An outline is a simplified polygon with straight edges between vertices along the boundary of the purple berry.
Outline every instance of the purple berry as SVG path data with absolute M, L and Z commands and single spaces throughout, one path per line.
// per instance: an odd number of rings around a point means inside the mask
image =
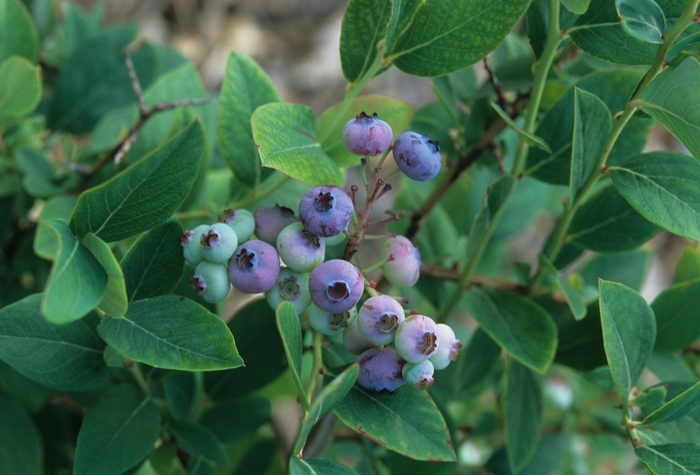
M 209 228 L 209 225 L 204 224 L 196 227 L 192 230 L 187 230 L 183 232 L 181 239 L 181 243 L 183 247 L 183 252 L 185 260 L 190 264 L 195 266 L 204 260 L 200 243 L 202 233 Z
M 370 117 L 363 111 L 353 119 L 350 119 L 343 128 L 342 137 L 344 143 L 348 150 L 356 155 L 363 156 L 375 156 L 384 152 L 390 147 L 393 136 L 392 130 L 389 124 L 379 119 L 375 112 Z
M 225 299 L 231 289 L 226 267 L 222 264 L 218 263 L 213 263 L 206 261 L 202 261 L 196 268 L 193 276 L 188 283 L 195 291 L 199 295 L 203 297 L 208 303 L 216 303 Z
M 218 218 L 218 221 L 226 224 L 236 232 L 240 244 L 248 240 L 255 231 L 255 220 L 253 214 L 249 211 L 245 209 L 239 209 L 235 210 L 230 208 L 224 210 Z
M 400 324 L 396 332 L 394 340 L 395 348 L 404 359 L 411 363 L 419 363 L 428 359 L 435 354 L 439 345 L 437 324 L 431 318 L 421 315 L 411 315 Z
M 299 206 L 299 215 L 304 227 L 314 234 L 321 237 L 330 237 L 340 234 L 349 224 L 353 215 L 354 207 L 351 199 L 345 191 L 335 185 L 322 185 L 310 189 L 301 200 Z
M 258 239 L 275 246 L 277 237 L 282 229 L 296 221 L 293 210 L 283 206 L 276 205 L 271 208 L 261 208 L 254 212 L 255 228 L 255 234 Z
M 419 181 L 426 181 L 435 177 L 440 171 L 442 162 L 439 152 L 440 149 L 438 141 L 432 140 L 426 135 L 421 135 L 414 132 L 407 131 L 399 135 L 393 146 L 393 154 L 398 167 L 405 175 L 414 180 Z
M 357 315 L 356 307 L 352 307 L 348 310 L 344 312 L 336 313 L 326 311 L 311 303 L 308 310 L 308 316 L 309 322 L 312 328 L 323 335 L 330 336 L 338 335 L 344 332 L 350 323 Z
M 356 305 L 363 293 L 364 283 L 362 275 L 354 265 L 344 260 L 334 259 L 322 263 L 311 272 L 309 282 L 309 288 L 312 300 L 317 306 L 324 310 L 335 313 L 341 313 Z
M 343 333 L 343 344 L 349 352 L 359 355 L 367 350 L 377 347 L 376 345 L 367 340 L 360 331 L 357 324 L 358 318 L 353 318 L 350 322 L 348 326 Z
M 229 261 L 228 270 L 230 280 L 232 285 L 239 290 L 246 293 L 261 293 L 266 291 L 274 285 L 280 273 L 279 257 L 275 248 L 268 243 L 258 240 L 250 240 L 238 247 Z
M 430 357 L 430 360 L 433 364 L 435 370 L 440 370 L 445 368 L 449 365 L 450 361 L 456 361 L 459 355 L 459 351 L 462 346 L 461 341 L 457 339 L 452 329 L 448 325 L 440 323 L 436 325 L 438 330 L 437 337 L 439 344 L 438 348 L 434 355 Z
M 429 359 L 420 363 L 406 363 L 402 369 L 402 375 L 406 382 L 413 385 L 417 390 L 424 390 L 432 386 L 434 379 L 433 380 L 434 369 L 433 365 Z
M 416 283 L 419 277 L 422 264 L 419 250 L 412 244 L 410 240 L 403 236 L 396 237 L 387 239 L 382 246 L 380 253 L 380 260 L 388 260 L 382 267 L 383 273 L 387 280 L 393 285 L 401 287 L 411 287 Z
M 323 262 L 325 255 L 325 240 L 313 234 L 305 228 L 302 223 L 293 223 L 283 229 L 279 234 L 277 238 L 276 247 L 283 262 L 290 268 L 299 272 L 309 272 Z
M 215 223 L 204 231 L 200 239 L 201 250 L 203 258 L 209 262 L 218 263 L 223 263 L 229 260 L 238 245 L 238 238 L 234 230 L 224 223 Z
M 309 274 L 303 273 L 299 273 L 287 268 L 282 268 L 274 285 L 265 292 L 266 300 L 271 307 L 275 309 L 284 301 L 289 301 L 294 307 L 298 315 L 304 312 L 311 302 L 308 287 Z
M 378 392 L 387 391 L 391 393 L 405 383 L 402 373 L 402 369 L 405 363 L 404 359 L 392 348 L 375 348 L 367 350 L 358 357 L 357 362 L 359 363 L 360 369 L 357 381 L 360 385 L 368 389 Z
M 358 314 L 358 327 L 361 333 L 371 342 L 377 346 L 387 345 L 393 341 L 396 330 L 401 322 L 405 319 L 404 311 L 402 307 L 396 300 L 388 296 L 382 295 L 372 297 L 366 300 L 361 307 Z

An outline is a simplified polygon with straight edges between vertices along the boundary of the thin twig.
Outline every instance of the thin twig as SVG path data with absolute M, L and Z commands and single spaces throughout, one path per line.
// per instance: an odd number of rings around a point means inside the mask
M 497 96 L 497 102 L 501 109 L 505 110 L 507 106 L 507 103 L 504 90 L 502 86 L 490 64 L 488 56 L 483 59 L 483 63 L 488 75 L 493 88 Z

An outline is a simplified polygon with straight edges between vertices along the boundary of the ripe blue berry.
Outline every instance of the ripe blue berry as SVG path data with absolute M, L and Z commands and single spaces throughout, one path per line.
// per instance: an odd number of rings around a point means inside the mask
M 402 370 L 402 375 L 406 382 L 413 385 L 417 390 L 424 390 L 431 386 L 434 381 L 433 377 L 434 371 L 434 367 L 430 360 L 427 360 L 420 363 L 406 363 Z
M 309 282 L 309 288 L 312 300 L 317 306 L 324 310 L 335 313 L 340 313 L 348 310 L 357 304 L 363 292 L 364 286 L 363 278 L 358 269 L 352 264 L 346 261 L 338 259 L 334 259 L 322 263 L 311 272 Z
M 419 277 L 422 264 L 419 250 L 412 244 L 410 240 L 403 236 L 396 237 L 387 239 L 382 246 L 380 253 L 380 259 L 385 260 L 389 259 L 382 267 L 383 273 L 387 280 L 393 285 L 401 287 L 411 287 L 416 283 Z
M 283 262 L 290 268 L 299 272 L 309 272 L 324 261 L 325 255 L 325 240 L 313 234 L 305 228 L 302 223 L 292 223 L 281 231 L 277 238 L 276 247 Z
M 225 299 L 230 289 L 230 283 L 226 267 L 222 264 L 218 263 L 213 263 L 206 261 L 202 261 L 196 268 L 193 276 L 188 283 L 195 291 L 199 295 L 203 297 L 208 303 L 216 303 Z
M 343 129 L 342 136 L 343 141 L 348 150 L 356 155 L 363 156 L 375 156 L 380 154 L 387 150 L 391 145 L 393 133 L 389 124 L 379 119 L 375 112 L 370 117 L 363 111 L 357 116 L 347 122 Z
M 404 359 L 411 363 L 419 363 L 428 359 L 436 353 L 439 343 L 437 325 L 431 318 L 423 315 L 411 315 L 400 324 L 396 332 L 394 340 L 395 348 Z
M 271 307 L 275 309 L 284 301 L 289 301 L 293 306 L 298 314 L 304 312 L 311 302 L 308 286 L 309 274 L 297 272 L 287 268 L 282 268 L 274 285 L 265 292 L 266 300 Z
M 385 295 L 381 295 L 372 297 L 366 300 L 361 307 L 358 314 L 358 327 L 361 333 L 371 342 L 377 346 L 387 345 L 393 341 L 396 330 L 401 322 L 405 319 L 404 311 L 400 304 L 393 298 Z
M 343 344 L 348 351 L 358 355 L 372 348 L 376 348 L 376 345 L 367 340 L 360 331 L 357 324 L 358 318 L 355 318 L 350 320 L 349 324 L 343 333 Z
M 238 237 L 239 244 L 241 244 L 249 239 L 255 230 L 255 220 L 253 214 L 249 211 L 245 209 L 238 209 L 234 210 L 229 208 L 224 210 L 222 214 L 218 216 L 218 221 L 226 224 L 234 230 Z
M 247 293 L 261 293 L 266 291 L 275 284 L 280 272 L 279 256 L 275 248 L 268 243 L 258 240 L 250 240 L 238 247 L 229 261 L 228 271 L 231 284 L 240 291 Z
M 404 359 L 392 348 L 376 348 L 367 350 L 358 357 L 357 361 L 360 367 L 359 373 L 357 381 L 360 385 L 368 389 L 378 392 L 387 391 L 391 393 L 405 383 L 402 373 L 402 369 L 405 363 Z
M 255 234 L 258 239 L 275 246 L 277 237 L 282 229 L 296 221 L 293 210 L 283 206 L 276 205 L 271 208 L 261 208 L 254 212 L 255 228 Z
M 234 230 L 224 223 L 215 223 L 205 230 L 202 234 L 200 241 L 202 255 L 205 260 L 215 263 L 223 263 L 229 260 L 238 245 L 238 238 Z
M 450 361 L 456 361 L 459 355 L 459 351 L 462 346 L 461 341 L 457 339 L 452 328 L 445 324 L 439 323 L 437 326 L 437 338 L 439 342 L 438 348 L 434 355 L 430 357 L 430 360 L 433 364 L 435 370 L 440 370 L 445 368 L 449 365 Z
M 300 201 L 299 210 L 299 215 L 304 227 L 317 236 L 324 237 L 334 236 L 342 232 L 348 225 L 352 218 L 354 209 L 352 201 L 346 192 L 334 185 L 322 185 L 310 189 Z
M 183 252 L 185 260 L 190 264 L 195 266 L 204 260 L 200 243 L 202 233 L 209 228 L 209 225 L 204 224 L 196 227 L 192 230 L 187 230 L 182 233 L 181 243 L 183 247 Z
M 322 334 L 328 336 L 333 336 L 338 335 L 344 332 L 350 323 L 357 315 L 357 309 L 354 307 L 344 312 L 336 313 L 325 311 L 312 303 L 309 307 L 308 314 L 309 323 L 313 329 Z
M 399 135 L 393 146 L 393 154 L 398 167 L 405 175 L 414 180 L 419 181 L 426 181 L 435 177 L 440 171 L 442 162 L 439 152 L 440 149 L 438 141 L 432 140 L 426 135 L 421 135 L 414 132 L 407 131 Z

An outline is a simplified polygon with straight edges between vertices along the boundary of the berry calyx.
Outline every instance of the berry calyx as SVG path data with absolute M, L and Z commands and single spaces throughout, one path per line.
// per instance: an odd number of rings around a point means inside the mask
M 358 314 L 358 327 L 360 331 L 369 341 L 378 346 L 387 345 L 393 341 L 395 333 L 399 325 L 405 318 L 404 311 L 400 304 L 391 297 L 382 295 L 371 297 L 366 300 L 361 307 Z
M 238 245 L 238 238 L 234 230 L 224 223 L 215 223 L 204 231 L 201 236 L 200 242 L 202 255 L 205 260 L 215 263 L 224 263 L 230 258 Z
M 357 268 L 349 262 L 338 259 L 334 259 L 325 262 L 314 269 L 311 273 L 309 281 L 309 289 L 312 300 L 317 306 L 324 310 L 335 313 L 340 313 L 348 310 L 357 304 L 363 292 L 364 284 L 362 276 Z
M 327 336 L 334 336 L 343 333 L 349 325 L 352 320 L 356 317 L 357 311 L 355 306 L 346 311 L 338 313 L 330 312 L 326 311 L 311 303 L 308 310 L 308 317 L 311 327 L 318 332 Z
M 400 324 L 395 335 L 394 342 L 396 349 L 405 360 L 411 363 L 420 363 L 430 358 L 437 350 L 439 344 L 437 324 L 429 317 L 422 315 L 411 315 Z
M 430 360 L 427 360 L 420 363 L 406 363 L 402 369 L 402 375 L 408 384 L 412 384 L 417 390 L 424 390 L 432 386 L 434 380 L 433 376 L 435 368 Z
M 238 247 L 229 261 L 228 271 L 231 284 L 240 291 L 247 293 L 262 293 L 271 288 L 276 282 L 280 272 L 279 257 L 275 248 L 268 243 L 258 240 L 250 240 Z
M 320 237 L 329 237 L 337 235 L 346 229 L 352 218 L 354 210 L 352 200 L 345 191 L 335 185 L 322 185 L 310 189 L 300 201 L 299 210 L 299 216 L 305 228 L 313 234 Z
M 311 302 L 311 300 L 308 288 L 309 274 L 297 272 L 287 268 L 280 269 L 279 275 L 274 285 L 265 292 L 266 299 L 271 308 L 275 309 L 284 301 L 290 301 L 298 314 L 303 313 Z

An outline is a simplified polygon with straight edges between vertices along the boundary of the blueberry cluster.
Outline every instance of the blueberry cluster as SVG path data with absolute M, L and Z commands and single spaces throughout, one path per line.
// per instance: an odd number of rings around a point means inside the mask
M 189 285 L 208 302 L 215 303 L 224 299 L 232 286 L 245 293 L 264 293 L 269 306 L 276 308 L 284 301 L 290 302 L 300 316 L 305 315 L 314 330 L 345 346 L 350 352 L 357 355 L 360 368 L 359 383 L 368 389 L 392 391 L 407 382 L 419 389 L 425 389 L 433 383 L 433 370 L 444 368 L 457 357 L 461 345 L 449 326 L 436 323 L 427 316 L 414 314 L 408 315 L 399 301 L 409 301 L 380 294 L 350 259 L 364 237 L 364 231 L 372 225 L 395 220 L 397 216 L 373 223 L 367 221 L 371 207 L 390 187 L 379 175 L 381 161 L 366 182 L 367 197 L 365 207 L 358 206 L 354 185 L 350 195 L 337 186 L 324 185 L 311 188 L 300 200 L 297 217 L 292 209 L 279 206 L 259 209 L 253 214 L 244 209 L 225 210 L 216 224 L 199 226 L 183 233 L 182 244 L 186 261 L 197 267 Z M 398 167 L 411 179 L 424 180 L 434 177 L 439 171 L 441 162 L 438 143 L 413 132 L 404 132 L 394 143 L 393 148 Z M 343 139 L 349 150 L 362 156 L 365 169 L 370 156 L 384 154 L 382 161 L 391 149 L 392 129 L 374 113 L 370 116 L 363 112 L 347 123 L 343 131 Z M 390 233 L 382 245 L 379 264 L 385 278 L 392 285 L 405 288 L 414 285 L 419 278 L 421 262 L 419 252 L 407 238 Z M 344 259 L 326 259 L 326 246 L 339 244 L 348 239 Z M 370 295 L 357 309 L 365 291 Z

